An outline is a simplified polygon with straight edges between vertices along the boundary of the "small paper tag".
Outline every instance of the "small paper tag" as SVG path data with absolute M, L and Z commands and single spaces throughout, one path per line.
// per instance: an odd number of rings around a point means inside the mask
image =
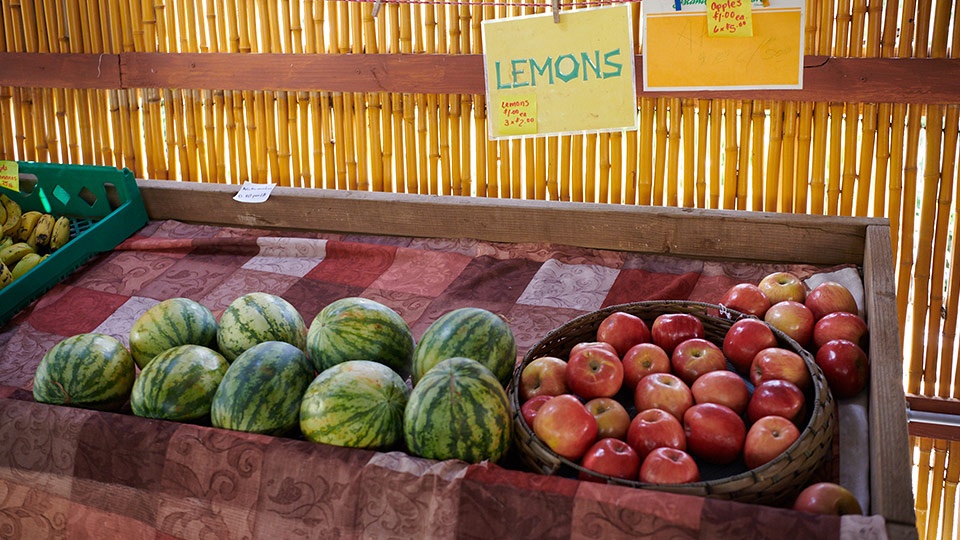
M 261 203 L 266 201 L 269 197 L 276 184 L 271 183 L 267 184 L 256 184 L 246 181 L 241 187 L 238 193 L 234 197 L 235 201 L 249 203 Z
M 752 6 L 750 0 L 707 0 L 707 14 L 708 36 L 713 37 L 752 37 Z
M 19 192 L 19 164 L 15 161 L 0 161 L 0 187 L 12 190 L 12 191 Z

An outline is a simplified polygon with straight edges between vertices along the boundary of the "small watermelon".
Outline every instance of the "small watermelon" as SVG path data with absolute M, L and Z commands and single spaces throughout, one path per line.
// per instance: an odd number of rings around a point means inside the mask
M 256 292 L 243 295 L 234 300 L 221 314 L 217 336 L 217 341 L 220 351 L 228 361 L 232 361 L 244 351 L 257 344 L 268 341 L 280 341 L 289 343 L 302 351 L 306 348 L 306 326 L 302 316 L 291 304 L 281 297 L 269 293 Z
M 34 375 L 33 395 L 36 402 L 103 410 L 118 410 L 124 405 L 130 394 L 136 375 L 136 366 L 132 356 L 119 340 L 111 336 L 97 333 L 83 333 L 66 338 L 55 345 L 43 356 Z
M 441 361 L 429 371 L 412 390 L 404 412 L 404 439 L 410 452 L 421 457 L 441 460 L 458 459 L 472 463 L 488 460 L 494 463 L 504 456 L 510 444 L 511 415 L 506 392 L 492 372 L 480 363 L 468 358 L 455 357 Z
M 402 377 L 409 376 L 414 347 L 414 337 L 405 320 L 391 308 L 373 300 L 355 297 L 335 301 L 323 308 L 312 321 L 307 334 L 307 351 L 316 370 L 321 372 L 337 364 L 351 360 L 372 360 L 386 365 Z
M 218 324 L 214 315 L 207 307 L 191 299 L 185 298 L 171 298 L 154 305 L 141 315 L 130 329 L 129 340 L 130 351 L 139 368 L 143 369 L 152 358 L 168 349 L 181 345 L 192 344 L 211 348 L 216 347 Z
M 320 373 L 308 387 L 301 402 L 300 413 L 300 429 L 307 439 L 314 442 L 346 447 L 382 449 L 391 447 L 403 438 L 403 414 L 410 392 L 404 381 L 399 375 L 384 364 L 363 360 L 349 360 L 335 365 Z
M 507 386 L 516 363 L 517 349 L 514 337 L 507 323 L 499 316 L 483 308 L 467 307 L 447 312 L 431 324 L 425 331 L 415 349 L 412 370 L 412 379 L 415 386 L 428 370 L 444 359 L 455 357 L 464 357 L 476 360 L 491 370 L 502 385 Z
M 211 406 L 211 423 L 215 427 L 240 431 L 278 435 L 288 434 L 298 426 L 300 405 L 303 394 L 314 377 L 314 370 L 302 350 L 286 342 L 268 341 L 253 346 L 241 353 L 228 368 L 213 398 Z
M 188 421 L 206 417 L 209 413 L 213 397 L 230 364 L 224 357 L 210 348 L 198 345 L 182 345 L 168 349 L 154 357 L 140 373 L 133 386 L 130 398 L 132 412 L 137 416 L 177 421 Z

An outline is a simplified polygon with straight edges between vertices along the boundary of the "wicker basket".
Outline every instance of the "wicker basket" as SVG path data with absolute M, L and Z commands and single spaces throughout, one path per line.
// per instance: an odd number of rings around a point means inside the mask
M 612 312 L 621 311 L 640 316 L 649 326 L 658 315 L 668 313 L 690 313 L 702 319 L 707 338 L 720 346 L 727 329 L 737 320 L 745 315 L 712 304 L 684 301 L 648 301 L 611 306 L 576 318 L 549 333 L 526 353 L 520 365 L 515 369 L 509 391 L 509 397 L 513 413 L 513 439 L 520 458 L 531 469 L 542 474 L 575 477 L 584 473 L 610 483 L 655 490 L 771 505 L 779 505 L 791 500 L 805 485 L 831 452 L 835 418 L 835 403 L 822 373 L 808 352 L 780 331 L 773 329 L 781 346 L 799 353 L 807 364 L 814 382 L 807 392 L 807 422 L 798 440 L 777 458 L 758 468 L 747 470 L 741 460 L 729 467 L 712 469 L 701 464 L 701 481 L 687 484 L 652 484 L 619 479 L 590 471 L 554 453 L 533 432 L 521 416 L 518 390 L 519 376 L 524 366 L 537 357 L 547 355 L 566 358 L 575 343 L 595 340 L 598 326 Z M 632 414 L 632 403 L 625 403 Z

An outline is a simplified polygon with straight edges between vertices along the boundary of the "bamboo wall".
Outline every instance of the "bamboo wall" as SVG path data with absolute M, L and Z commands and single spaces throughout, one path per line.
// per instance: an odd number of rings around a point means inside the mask
M 270 181 L 289 186 L 415 193 L 889 217 L 892 226 L 907 394 L 960 399 L 957 324 L 960 283 L 956 184 L 960 98 L 944 104 L 896 102 L 833 102 L 657 97 L 638 97 L 639 130 L 504 141 L 487 141 L 484 95 L 245 90 L 32 88 L 0 87 L 0 158 L 125 166 L 141 178 L 233 183 Z M 74 53 L 156 52 L 322 54 L 403 53 L 482 54 L 480 24 L 482 20 L 548 11 L 550 3 L 464 2 L 404 3 L 238 0 L 131 0 L 76 1 L 2 0 L 1 52 Z M 856 0 L 808 0 L 805 45 L 807 55 L 858 58 L 953 58 L 960 53 L 959 0 L 903 0 L 899 2 Z M 959 442 L 915 436 L 916 500 L 921 537 L 950 536 L 957 518 L 956 484 L 960 475 Z

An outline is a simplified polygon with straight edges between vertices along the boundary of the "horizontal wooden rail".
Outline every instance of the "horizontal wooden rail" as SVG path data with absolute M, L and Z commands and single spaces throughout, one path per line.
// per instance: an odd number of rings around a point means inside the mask
M 953 398 L 944 398 L 910 394 L 905 397 L 909 406 L 909 435 L 945 440 L 960 441 L 960 400 Z
M 63 54 L 58 53 L 0 53 L 0 86 L 51 88 L 161 88 L 288 91 L 376 92 L 451 94 L 485 94 L 484 56 L 475 54 L 304 54 L 182 53 Z M 810 56 L 805 58 L 804 88 L 800 90 L 747 90 L 725 91 L 649 92 L 642 90 L 642 55 L 636 55 L 637 94 L 648 97 L 671 96 L 684 97 L 808 101 L 934 103 L 949 104 L 960 103 L 960 59 L 900 58 L 845 58 Z

